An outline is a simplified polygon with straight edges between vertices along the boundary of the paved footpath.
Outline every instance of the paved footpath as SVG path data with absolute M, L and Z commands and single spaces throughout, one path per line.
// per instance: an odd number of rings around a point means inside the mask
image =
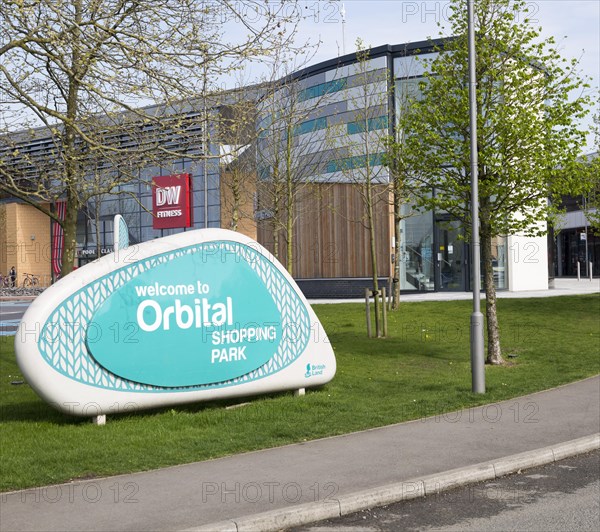
M 588 294 L 600 292 L 600 278 L 595 278 L 591 280 L 584 278 L 580 280 L 573 278 L 557 278 L 552 281 L 552 287 L 546 290 L 535 290 L 517 291 L 513 292 L 505 290 L 498 290 L 497 297 L 502 299 L 507 298 L 533 298 Z M 440 292 L 412 293 L 408 291 L 403 291 L 400 298 L 402 302 L 440 301 L 459 300 L 472 300 L 473 297 L 472 292 Z M 314 299 L 310 300 L 311 304 L 349 303 L 354 302 L 364 303 L 364 297 L 357 299 Z M 482 291 L 481 300 L 485 299 L 485 295 Z
M 367 507 L 412 497 L 469 481 L 485 480 L 523 468 L 546 463 L 600 446 L 600 375 L 561 387 L 495 404 L 382 428 L 214 460 L 141 473 L 0 494 L 0 531 L 133 530 L 155 531 L 171 530 L 274 530 L 348 513 Z

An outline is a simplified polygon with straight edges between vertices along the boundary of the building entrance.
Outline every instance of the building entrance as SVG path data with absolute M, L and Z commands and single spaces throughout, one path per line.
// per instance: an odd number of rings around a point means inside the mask
M 555 246 L 555 267 L 554 272 L 557 277 L 570 276 L 577 276 L 577 264 L 579 263 L 580 275 L 585 277 L 589 277 L 589 264 L 592 263 L 592 272 L 593 276 L 600 276 L 600 236 L 595 234 L 588 228 L 582 227 L 562 231 L 557 235 Z
M 459 238 L 461 231 L 460 225 L 458 221 L 447 218 L 441 218 L 436 221 L 435 261 L 436 275 L 436 290 L 443 291 L 465 291 L 469 290 L 467 273 L 466 246 L 464 241 Z

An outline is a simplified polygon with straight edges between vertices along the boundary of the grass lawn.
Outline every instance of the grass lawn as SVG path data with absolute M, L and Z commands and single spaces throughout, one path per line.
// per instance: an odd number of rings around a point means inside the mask
M 469 320 L 471 301 L 403 303 L 399 312 L 389 314 L 389 338 L 367 340 L 364 322 L 364 307 L 358 304 L 322 305 L 314 307 L 333 343 L 339 369 L 332 383 L 296 399 L 289 393 L 250 399 L 250 405 L 235 409 L 225 409 L 226 402 L 197 404 L 175 408 L 109 417 L 106 427 L 93 426 L 88 419 L 72 418 L 51 409 L 26 385 L 12 385 L 21 377 L 14 358 L 13 337 L 0 337 L 0 491 L 154 468 L 200 460 L 375 427 L 518 396 L 591 376 L 600 372 L 600 295 L 595 295 L 526 299 L 500 299 L 498 305 L 504 355 L 515 354 L 507 367 L 486 367 L 487 394 L 475 395 L 470 392 Z

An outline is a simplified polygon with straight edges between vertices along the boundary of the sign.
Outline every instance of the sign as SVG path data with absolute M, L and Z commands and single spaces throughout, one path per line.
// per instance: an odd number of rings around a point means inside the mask
M 77 254 L 78 258 L 88 258 L 93 257 L 94 259 L 97 255 L 97 247 L 89 248 L 78 249 Z M 113 252 L 113 248 L 104 248 L 104 247 L 100 249 L 101 255 L 105 255 Z
M 36 392 L 58 409 L 76 415 L 93 416 L 116 412 L 319 386 L 330 381 L 336 372 L 336 361 L 325 331 L 292 278 L 276 259 L 258 243 L 238 233 L 219 229 L 201 229 L 138 244 L 134 254 L 114 253 L 81 267 L 46 290 L 33 302 L 24 316 L 15 338 L 17 360 L 26 379 Z M 133 255 L 135 262 L 126 262 Z
M 178 174 L 166 176 L 157 176 L 152 179 L 153 229 L 187 228 L 192 226 L 192 201 L 191 178 L 190 174 Z
M 101 247 L 100 252 L 102 256 L 113 252 L 117 253 L 121 249 L 127 248 L 129 245 L 129 233 L 127 225 L 122 215 L 116 214 L 113 220 L 113 246 L 110 248 Z M 91 248 L 83 248 L 77 250 L 77 256 L 80 258 L 95 258 L 99 252 L 95 246 Z
M 112 335 L 90 336 L 86 347 L 93 358 L 116 375 L 135 382 L 166 387 L 189 386 L 227 381 L 246 374 L 265 364 L 275 355 L 284 335 L 296 335 L 296 329 L 283 330 L 278 308 L 264 282 L 247 261 L 223 260 L 223 254 L 234 253 L 229 244 L 220 243 L 217 248 L 207 247 L 191 248 L 188 253 L 172 256 L 169 261 L 141 273 L 113 292 L 95 311 L 91 320 L 99 330 L 109 330 L 115 323 L 130 324 L 136 341 L 135 349 L 131 350 L 131 344 L 122 342 L 115 343 Z
M 119 214 L 114 216 L 113 227 L 113 249 L 116 254 L 120 249 L 126 249 L 129 245 L 129 232 L 128 227 L 123 217 Z

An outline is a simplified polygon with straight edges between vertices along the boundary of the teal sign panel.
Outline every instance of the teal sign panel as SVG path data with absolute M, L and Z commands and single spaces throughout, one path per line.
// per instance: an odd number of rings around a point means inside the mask
M 283 335 L 281 315 L 265 283 L 248 262 L 231 253 L 224 252 L 217 247 L 207 247 L 176 257 L 142 273 L 113 292 L 93 314 L 86 344 L 91 355 L 99 364 L 112 373 L 130 381 L 164 387 L 179 387 L 226 381 L 246 374 L 266 363 L 278 350 Z M 119 326 L 126 327 L 131 331 L 128 343 L 115 342 L 112 334 L 96 335 L 97 330 L 110 331 Z
M 41 357 L 59 373 L 84 384 L 107 389 L 143 393 L 155 393 L 223 388 L 264 379 L 288 367 L 307 349 L 313 327 L 307 306 L 280 268 L 257 249 L 239 242 L 215 240 L 152 256 L 115 270 L 76 291 L 51 312 L 42 329 L 38 344 Z

